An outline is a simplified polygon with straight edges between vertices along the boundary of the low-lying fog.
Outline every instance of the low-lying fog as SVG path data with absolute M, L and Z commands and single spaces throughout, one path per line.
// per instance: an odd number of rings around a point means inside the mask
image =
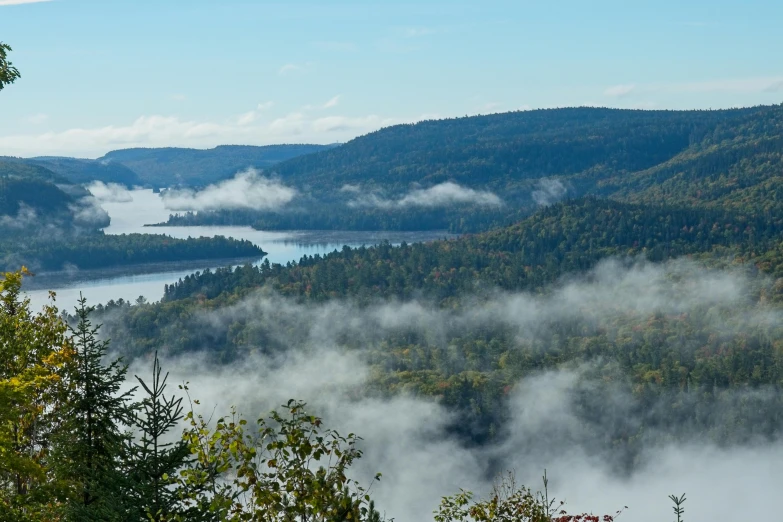
M 220 226 L 176 227 L 145 227 L 144 225 L 165 222 L 170 214 L 161 197 L 150 189 L 128 190 L 115 185 L 93 184 L 90 189 L 111 218 L 111 225 L 104 230 L 109 234 L 141 233 L 169 235 L 176 238 L 225 236 L 248 240 L 259 246 L 265 251 L 270 262 L 284 264 L 290 261 L 298 261 L 304 255 L 326 254 L 347 244 L 352 247 L 375 244 L 387 240 L 394 244 L 436 239 L 449 235 L 441 232 L 371 232 L 333 231 L 259 231 L 250 227 Z M 47 302 L 49 290 L 56 290 L 58 307 L 71 309 L 82 292 L 92 304 L 105 303 L 111 300 L 135 301 L 141 295 L 151 302 L 162 298 L 165 284 L 171 284 L 198 270 L 225 266 L 225 262 L 209 261 L 137 266 L 103 270 L 74 270 L 47 275 L 43 274 L 27 281 L 25 287 L 33 305 L 37 309 Z
M 573 397 L 590 365 L 541 372 L 519 382 L 509 397 L 511 418 L 498 441 L 488 446 L 468 448 L 447 434 L 452 414 L 433 400 L 402 395 L 389 399 L 370 398 L 360 392 L 372 374 L 361 350 L 347 348 L 344 339 L 372 344 L 395 332 L 423 332 L 431 342 L 448 344 L 449 329 L 491 328 L 500 324 L 518 329 L 521 348 L 532 339 L 551 341 L 557 320 L 580 321 L 587 328 L 605 328 L 611 316 L 631 317 L 643 324 L 653 314 L 703 314 L 707 327 L 720 336 L 741 336 L 764 326 L 779 335 L 780 310 L 772 305 L 755 303 L 756 288 L 768 282 L 742 271 L 706 270 L 690 262 L 624 264 L 608 261 L 583 278 L 568 279 L 549 294 L 502 293 L 460 311 L 444 310 L 424 301 L 386 302 L 363 308 L 347 301 L 308 305 L 263 292 L 233 307 L 194 317 L 192 325 L 213 331 L 228 328 L 233 321 L 253 321 L 291 348 L 279 357 L 250 355 L 225 366 L 216 366 L 196 354 L 181 358 L 168 357 L 161 346 L 164 368 L 172 372 L 171 383 L 190 381 L 193 396 L 201 400 L 205 413 L 226 412 L 231 404 L 252 419 L 293 398 L 307 401 L 329 426 L 364 437 L 365 454 L 355 471 L 356 477 L 368 484 L 376 471 L 384 477 L 372 490 L 380 508 L 398 521 L 430 521 L 441 496 L 456 493 L 461 487 L 486 494 L 493 474 L 502 469 L 514 470 L 520 482 L 538 489 L 545 467 L 550 480 L 550 494 L 567 501 L 568 511 L 611 514 L 628 505 L 620 520 L 647 522 L 673 520 L 669 495 L 687 493 L 685 520 L 729 522 L 769 518 L 783 483 L 779 466 L 783 453 L 781 442 L 760 441 L 739 446 L 719 447 L 697 432 L 665 443 L 665 436 L 647 444 L 630 475 L 617 472 L 599 428 L 586 425 L 573 408 Z M 604 389 L 602 417 L 633 425 L 627 391 Z M 751 396 L 761 401 L 778 396 L 777 388 L 738 390 L 730 402 Z M 150 360 L 135 361 L 130 373 L 147 374 Z M 661 342 L 688 344 L 688 339 L 669 338 Z

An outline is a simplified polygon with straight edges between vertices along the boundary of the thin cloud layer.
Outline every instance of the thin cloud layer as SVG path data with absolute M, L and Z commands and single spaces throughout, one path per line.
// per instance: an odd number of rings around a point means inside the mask
M 124 203 L 134 201 L 130 191 L 122 185 L 114 183 L 104 183 L 100 181 L 96 181 L 86 187 L 91 194 L 101 202 L 118 203 Z
M 166 191 L 162 196 L 166 208 L 175 211 L 204 211 L 228 209 L 238 209 L 271 210 L 281 208 L 292 200 L 297 194 L 296 190 L 277 181 L 263 176 L 253 168 L 238 174 L 234 178 L 211 185 L 201 190 L 184 189 Z
M 52 0 L 0 0 L 0 6 L 21 5 L 25 4 L 38 3 L 48 2 Z
M 604 95 L 612 97 L 617 97 L 619 98 L 627 96 L 635 90 L 636 86 L 632 84 L 625 84 L 621 85 L 617 85 L 609 88 L 605 90 Z
M 695 82 L 680 83 L 634 84 L 626 84 L 611 86 L 604 91 L 604 95 L 617 98 L 621 98 L 637 94 L 666 93 L 680 94 L 687 93 L 708 93 L 719 92 L 742 93 L 773 93 L 783 90 L 783 77 L 779 76 L 772 77 L 732 78 Z
M 531 195 L 535 202 L 540 206 L 548 206 L 558 201 L 564 197 L 568 190 L 562 182 L 556 179 L 546 178 L 542 178 L 537 184 L 537 188 L 533 191 Z
M 498 196 L 491 192 L 471 189 L 452 182 L 445 182 L 426 189 L 419 188 L 414 189 L 399 199 L 386 199 L 374 193 L 364 194 L 351 201 L 348 205 L 354 207 L 371 207 L 387 209 L 414 207 L 442 207 L 460 204 L 469 204 L 494 207 L 502 206 L 503 202 Z M 353 186 L 343 186 L 342 191 L 356 193 L 357 188 Z
M 393 118 L 376 115 L 356 116 L 337 115 L 326 117 L 318 117 L 316 112 L 296 111 L 283 116 L 269 117 L 265 112 L 272 106 L 268 103 L 262 103 L 256 109 L 222 122 L 184 120 L 177 117 L 157 115 L 139 117 L 129 125 L 111 125 L 93 128 L 74 128 L 57 132 L 52 131 L 39 134 L 23 134 L 0 136 L 0 147 L 6 154 L 23 156 L 42 155 L 63 155 L 83 157 L 98 157 L 113 149 L 139 147 L 169 147 L 174 146 L 208 148 L 227 143 L 243 143 L 253 145 L 266 145 L 284 143 L 330 143 L 347 141 L 359 135 L 368 133 L 389 125 L 420 122 L 424 117 L 402 118 Z

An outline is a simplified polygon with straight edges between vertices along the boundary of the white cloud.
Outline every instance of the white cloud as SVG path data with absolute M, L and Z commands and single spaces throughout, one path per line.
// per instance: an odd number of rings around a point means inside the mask
M 0 6 L 20 5 L 25 4 L 37 3 L 48 2 L 52 0 L 0 0 Z
M 234 178 L 211 185 L 199 191 L 189 189 L 166 191 L 162 196 L 165 207 L 170 210 L 179 211 L 204 211 L 224 209 L 244 209 L 267 210 L 279 208 L 291 201 L 296 195 L 296 190 L 286 186 L 276 180 L 264 177 L 253 168 L 238 174 Z
M 615 97 L 619 97 L 619 98 L 627 96 L 635 90 L 636 86 L 633 84 L 620 84 L 622 85 L 617 85 L 607 88 L 604 92 L 605 96 Z
M 330 116 L 316 119 L 312 123 L 312 128 L 315 132 L 322 133 L 327 133 L 345 131 L 358 131 L 362 129 L 383 127 L 399 122 L 391 118 L 382 118 L 376 115 L 369 115 L 362 117 Z
M 336 95 L 324 104 L 323 107 L 324 109 L 328 108 L 332 108 L 337 106 L 340 100 L 341 95 Z
M 294 112 L 280 118 L 278 118 L 271 122 L 270 128 L 276 131 L 286 132 L 293 134 L 300 134 L 303 129 L 304 114 L 301 112 Z
M 184 101 L 188 98 L 183 94 L 175 93 L 177 94 L 172 94 L 170 97 L 171 100 L 176 101 Z
M 781 80 L 773 82 L 764 89 L 765 92 L 778 92 L 783 91 L 783 79 L 781 79 Z
M 241 126 L 250 124 L 257 120 L 257 111 L 250 111 L 241 115 L 237 119 L 237 124 Z
M 472 204 L 484 206 L 500 206 L 504 203 L 499 197 L 491 192 L 471 189 L 452 182 L 446 182 L 424 189 L 418 188 L 412 190 L 401 198 L 394 200 L 384 198 L 374 193 L 366 194 L 358 197 L 349 203 L 349 206 L 356 207 L 399 208 L 414 207 L 440 207 L 458 204 Z M 353 186 L 344 186 L 343 191 L 356 193 L 357 189 Z
M 532 197 L 537 204 L 541 206 L 548 206 L 562 199 L 566 194 L 568 189 L 562 182 L 556 179 L 546 178 L 541 178 L 537 184 L 537 189 L 532 192 Z
M 279 75 L 284 76 L 295 72 L 299 72 L 303 70 L 302 66 L 290 63 L 281 67 L 278 72 Z
M 48 120 L 48 114 L 42 113 L 38 113 L 28 117 L 27 120 L 30 123 L 35 124 L 39 124 L 43 123 Z
M 273 102 L 267 101 L 268 102 L 259 103 L 256 109 L 242 114 L 237 118 L 237 125 L 243 126 L 248 125 L 258 120 L 261 112 L 267 110 L 273 106 Z
M 388 125 L 420 121 L 425 117 L 389 118 L 376 115 L 356 116 L 343 116 L 337 115 L 321 118 L 310 116 L 304 111 L 295 111 L 275 119 L 262 121 L 258 112 L 272 106 L 268 102 L 260 104 L 258 111 L 239 115 L 222 122 L 185 120 L 175 116 L 152 115 L 142 116 L 127 124 L 88 128 L 74 128 L 58 131 L 0 136 L 0 148 L 5 154 L 21 156 L 60 155 L 87 157 L 98 157 L 113 149 L 132 147 L 153 147 L 174 146 L 202 148 L 212 147 L 227 143 L 243 143 L 251 145 L 265 145 L 289 142 L 330 143 L 337 141 L 343 142 Z
M 677 94 L 686 93 L 702 93 L 719 92 L 742 93 L 758 93 L 783 91 L 783 75 L 773 77 L 763 77 L 722 79 L 694 82 L 646 84 L 641 85 L 631 84 L 617 85 L 610 87 L 603 92 L 607 96 L 621 98 L 633 93 L 673 93 Z
M 123 186 L 115 183 L 109 183 L 107 184 L 100 181 L 96 181 L 86 187 L 90 192 L 99 202 L 124 203 L 134 201 L 130 191 Z
M 654 86 L 650 88 L 672 92 L 686 92 L 693 93 L 716 92 L 738 92 L 742 93 L 757 92 L 762 92 L 772 89 L 779 85 L 783 84 L 783 77 L 759 77 L 755 78 L 733 79 L 724 79 L 698 82 L 671 84 L 660 86 Z
M 480 110 L 481 113 L 485 114 L 498 112 L 498 109 L 503 105 L 498 102 L 488 102 L 483 105 Z

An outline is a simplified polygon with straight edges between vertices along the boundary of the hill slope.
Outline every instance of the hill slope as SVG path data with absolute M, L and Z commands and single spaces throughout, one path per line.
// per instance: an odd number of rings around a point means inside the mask
M 759 202 L 758 209 L 779 211 L 783 194 L 779 190 L 783 148 L 783 105 L 715 111 L 640 111 L 586 108 L 541 110 L 425 122 L 387 128 L 354 140 L 339 147 L 283 162 L 271 169 L 282 181 L 299 189 L 299 197 L 282 210 L 271 212 L 214 212 L 171 219 L 172 224 L 227 223 L 255 225 L 260 228 L 449 228 L 453 231 L 478 231 L 520 220 L 540 206 L 568 197 L 595 195 L 626 201 L 683 204 L 751 211 L 750 202 Z M 490 197 L 503 204 L 487 205 Z
M 404 393 L 433 397 L 455 410 L 454 431 L 476 444 L 502 436 L 510 389 L 543 372 L 565 369 L 582 373 L 578 394 L 571 397 L 584 425 L 629 466 L 648 441 L 668 441 L 691 434 L 725 443 L 783 434 L 779 394 L 763 393 L 783 381 L 782 334 L 779 321 L 783 280 L 752 275 L 759 270 L 778 278 L 782 277 L 781 216 L 759 217 L 718 210 L 628 204 L 604 199 L 587 198 L 553 205 L 513 226 L 452 240 L 420 244 L 349 249 L 283 266 L 266 264 L 194 274 L 167 288 L 163 302 L 133 306 L 121 302 L 102 309 L 109 333 L 132 356 L 159 350 L 169 355 L 204 351 L 217 362 L 264 354 L 276 361 L 300 350 L 315 358 L 331 343 L 357 354 L 372 367 L 363 393 L 385 396 Z M 639 257 L 664 262 L 658 265 L 638 261 Z M 665 262 L 686 255 L 694 260 Z M 725 272 L 706 267 L 733 267 Z M 615 414 L 620 401 L 624 414 Z
M 295 157 L 329 149 L 330 145 L 289 145 L 253 146 L 225 145 L 206 150 L 182 148 L 141 148 L 117 150 L 108 153 L 97 161 L 110 164 L 118 163 L 134 171 L 142 184 L 161 188 L 179 185 L 184 186 L 202 186 L 231 177 L 238 172 L 248 168 L 265 169 L 275 164 Z

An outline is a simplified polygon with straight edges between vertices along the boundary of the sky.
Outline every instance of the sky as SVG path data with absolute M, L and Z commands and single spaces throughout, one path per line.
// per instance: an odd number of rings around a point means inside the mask
M 712 109 L 783 102 L 783 30 L 783 3 L 779 0 L 656 0 L 462 1 L 458 0 L 277 2 L 221 0 L 0 0 L 0 40 L 14 47 L 9 57 L 23 77 L 0 93 L 0 156 L 62 155 L 95 158 L 111 150 L 132 147 L 178 146 L 204 148 L 224 144 L 341 143 L 388 125 L 437 118 L 565 106 L 596 106 L 644 109 Z

